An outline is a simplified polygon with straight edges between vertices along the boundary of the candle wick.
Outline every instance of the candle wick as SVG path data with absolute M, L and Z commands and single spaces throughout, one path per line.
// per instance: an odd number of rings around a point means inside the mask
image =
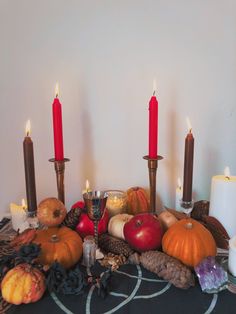
M 230 177 L 229 176 L 225 176 L 226 179 L 230 180 Z
M 29 137 L 29 131 L 26 132 L 26 137 Z
M 154 89 L 153 94 L 154 97 L 156 93 L 156 92 Z
M 58 98 L 58 93 L 56 93 L 55 98 Z
M 189 131 L 189 133 L 192 133 L 192 128 L 190 128 Z

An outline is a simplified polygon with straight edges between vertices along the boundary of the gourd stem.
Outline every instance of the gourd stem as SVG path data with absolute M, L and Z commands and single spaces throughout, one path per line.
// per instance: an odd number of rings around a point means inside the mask
M 186 228 L 188 229 L 192 229 L 193 227 L 193 226 L 192 222 L 188 222 L 187 224 L 186 222 Z

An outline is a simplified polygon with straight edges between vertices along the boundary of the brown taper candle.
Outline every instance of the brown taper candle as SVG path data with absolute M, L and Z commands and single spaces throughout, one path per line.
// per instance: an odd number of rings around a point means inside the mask
M 191 130 L 190 130 L 185 139 L 185 152 L 184 167 L 184 171 L 183 190 L 183 201 L 186 202 L 191 202 L 192 200 L 192 185 L 193 171 L 193 167 L 194 147 L 194 139 Z
M 33 143 L 30 136 L 29 135 L 29 130 L 26 131 L 26 136 L 23 143 L 24 158 L 25 174 L 26 189 L 27 201 L 28 212 L 32 212 L 36 211 L 37 207 L 36 194 L 35 175 L 34 164 L 34 160 Z

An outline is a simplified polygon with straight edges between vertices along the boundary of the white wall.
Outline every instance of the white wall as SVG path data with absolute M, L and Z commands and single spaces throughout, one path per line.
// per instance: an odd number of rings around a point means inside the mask
M 177 177 L 183 175 L 184 140 L 187 130 L 185 120 L 187 114 L 191 119 L 195 141 L 194 184 L 197 199 L 209 199 L 211 175 L 222 173 L 225 166 L 230 166 L 232 174 L 236 174 L 236 122 L 236 111 L 236 2 L 228 0 L 181 0 L 177 1 L 155 0 L 84 1 L 80 0 L 0 0 L 0 128 L 1 166 L 0 212 L 7 211 L 10 202 L 19 202 L 25 195 L 25 189 L 22 144 L 26 119 L 31 118 L 32 136 L 34 143 L 38 202 L 46 197 L 56 195 L 55 175 L 53 165 L 47 161 L 54 154 L 53 147 L 51 107 L 55 83 L 59 81 L 61 93 L 60 99 L 63 105 L 63 117 L 65 156 L 72 160 L 66 166 L 66 196 L 68 209 L 80 196 L 87 177 L 94 187 L 101 189 L 113 188 L 124 189 L 137 184 L 148 188 L 148 175 L 147 164 L 142 158 L 148 151 L 148 102 L 151 95 L 153 78 L 157 79 L 159 107 L 159 153 L 165 157 L 158 167 L 157 190 L 163 204 L 173 207 Z

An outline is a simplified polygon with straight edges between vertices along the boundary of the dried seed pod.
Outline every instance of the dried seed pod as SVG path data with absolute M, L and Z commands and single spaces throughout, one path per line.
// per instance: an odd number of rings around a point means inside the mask
M 106 252 L 110 252 L 118 255 L 121 254 L 122 254 L 127 257 L 133 253 L 133 251 L 128 244 L 128 243 L 123 240 L 116 238 L 108 234 L 103 234 L 99 236 L 99 247 Z
M 202 217 L 208 215 L 209 213 L 209 208 L 210 204 L 209 201 L 205 200 L 201 200 L 194 203 L 194 205 L 193 209 L 191 213 L 191 217 L 194 219 L 198 220 L 202 220 Z
M 230 238 L 227 232 L 223 226 L 215 217 L 209 216 L 203 216 L 202 219 L 201 223 L 211 232 L 216 242 L 217 247 L 224 249 L 228 249 L 229 242 L 228 242 Z

